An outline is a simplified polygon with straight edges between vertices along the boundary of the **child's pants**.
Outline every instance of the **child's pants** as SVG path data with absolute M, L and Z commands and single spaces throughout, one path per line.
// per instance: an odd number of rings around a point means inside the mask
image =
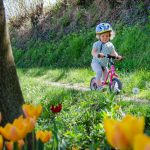
M 105 76 L 107 73 L 107 68 L 105 67 L 104 66 L 102 70 L 102 67 L 99 63 L 93 62 L 92 61 L 91 66 L 93 70 L 96 74 L 96 81 L 100 80 L 100 78 L 102 82 L 103 80 L 104 82 Z M 104 69 L 104 70 L 103 71 L 103 69 Z

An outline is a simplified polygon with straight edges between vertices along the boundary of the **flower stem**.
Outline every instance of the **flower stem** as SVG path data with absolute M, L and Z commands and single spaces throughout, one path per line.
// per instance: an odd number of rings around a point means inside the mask
M 35 148 L 35 134 L 33 129 L 32 134 L 32 150 L 36 149 Z

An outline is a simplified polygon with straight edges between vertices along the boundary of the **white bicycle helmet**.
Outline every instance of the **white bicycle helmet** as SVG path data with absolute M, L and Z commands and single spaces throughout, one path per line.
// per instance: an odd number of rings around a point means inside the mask
M 101 34 L 107 32 L 111 32 L 112 30 L 112 28 L 110 24 L 106 23 L 101 23 L 97 25 L 96 28 L 96 34 Z

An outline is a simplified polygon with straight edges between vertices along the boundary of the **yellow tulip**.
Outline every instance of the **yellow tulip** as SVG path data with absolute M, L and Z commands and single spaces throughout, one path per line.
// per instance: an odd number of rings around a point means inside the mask
M 6 127 L 0 127 L 0 132 L 7 140 L 16 141 L 20 140 L 21 139 L 25 138 L 25 137 L 27 134 L 28 133 L 32 131 L 35 126 L 36 121 L 35 120 L 34 118 L 23 118 L 23 116 L 18 117 L 20 118 L 15 119 L 13 123 L 11 124 L 9 123 L 4 126 Z
M 13 146 L 14 142 L 12 141 L 8 142 L 6 142 L 6 146 L 7 150 L 13 150 L 14 148 L 14 144 Z M 24 144 L 24 140 L 19 140 L 18 142 L 17 140 L 18 148 L 20 150 L 22 150 Z
M 7 150 L 13 150 L 13 141 L 9 141 L 11 142 L 6 142 L 6 146 Z
M 25 143 L 24 140 L 19 140 L 18 142 L 18 146 L 19 150 L 23 150 L 22 149 Z
M 34 129 L 36 122 L 37 121 L 33 118 L 23 118 L 23 116 L 18 117 L 20 118 L 14 120 L 13 125 L 20 129 L 20 130 L 24 129 L 25 133 L 25 134 L 29 133 Z
M 20 115 L 20 117 L 14 120 L 12 125 L 16 127 L 19 131 L 22 131 L 22 138 L 24 138 L 28 132 L 28 125 L 29 124 L 25 123 L 26 118 L 25 120 L 22 115 L 21 117 Z
M 44 143 L 48 142 L 50 140 L 52 136 L 52 132 L 50 131 L 37 131 L 36 134 L 36 139 L 39 140 L 39 139 Z
M 142 133 L 143 133 L 144 127 L 144 118 L 138 118 L 127 115 L 120 121 L 115 120 L 106 118 L 104 120 L 104 126 L 106 134 L 107 139 L 111 146 L 117 149 L 125 150 L 131 148 L 133 143 L 134 138 L 137 134 Z
M 0 136 L 0 150 L 2 150 L 3 146 L 3 139 L 1 135 Z
M 140 134 L 136 136 L 134 142 L 133 150 L 150 150 L 150 137 L 147 136 L 143 134 Z
M 24 104 L 22 107 L 24 113 L 26 117 L 30 117 L 34 118 L 35 116 L 36 120 L 40 115 L 42 111 L 42 106 L 40 105 L 35 106 L 28 104 Z
M 118 121 L 111 119 L 105 119 L 104 122 L 104 127 L 106 132 L 106 136 L 108 141 L 112 147 L 120 149 L 125 149 L 129 147 L 129 141 L 128 143 L 127 139 L 123 133 L 122 129 Z
M 139 117 L 139 118 L 128 115 L 125 117 L 124 117 L 121 123 L 121 125 L 124 131 L 127 138 L 131 145 L 132 145 L 134 141 L 134 137 L 138 134 L 142 134 L 144 130 L 145 122 L 144 117 Z
M 26 118 L 25 122 L 27 126 L 27 132 L 29 133 L 34 129 L 36 122 L 37 121 L 33 118 Z
M 3 129 L 3 127 L 0 127 L 0 131 L 1 133 L 4 137 L 5 138 L 8 140 L 17 141 L 21 139 L 22 139 L 22 135 L 24 135 L 24 130 L 20 130 L 15 126 L 13 126 L 13 125 L 9 123 L 7 124 L 6 125 Z

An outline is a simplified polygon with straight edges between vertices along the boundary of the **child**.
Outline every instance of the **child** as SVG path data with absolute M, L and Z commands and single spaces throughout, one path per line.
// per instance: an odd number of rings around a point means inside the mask
M 98 87 L 98 88 L 96 89 L 101 90 L 103 89 L 102 82 L 102 75 L 104 78 L 107 73 L 108 67 L 107 69 L 108 63 L 108 59 L 109 58 L 103 57 L 108 55 L 106 54 L 109 54 L 117 57 L 118 60 L 121 60 L 122 58 L 122 56 L 118 55 L 116 51 L 115 50 L 114 46 L 110 41 L 111 38 L 112 40 L 113 33 L 111 25 L 107 23 L 100 23 L 96 28 L 96 38 L 99 40 L 93 44 L 92 52 L 91 53 L 93 57 L 92 61 L 91 66 L 93 70 L 96 74 L 96 80 Z

